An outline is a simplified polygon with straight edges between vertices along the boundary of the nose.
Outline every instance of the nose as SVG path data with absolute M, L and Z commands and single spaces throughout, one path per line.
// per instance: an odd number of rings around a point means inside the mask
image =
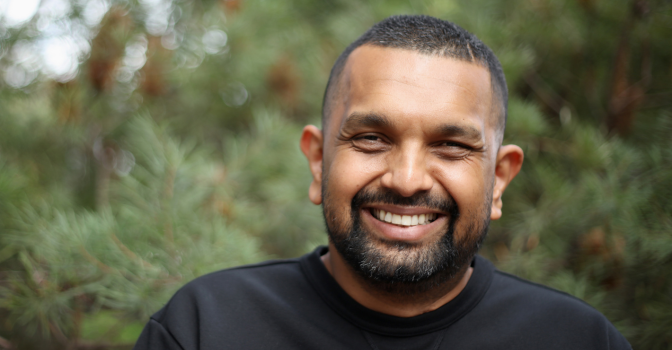
M 433 185 L 433 180 L 428 170 L 423 151 L 421 145 L 405 145 L 398 151 L 390 155 L 387 160 L 387 169 L 381 179 L 381 185 L 395 191 L 405 197 L 409 197 L 418 192 L 430 190 Z

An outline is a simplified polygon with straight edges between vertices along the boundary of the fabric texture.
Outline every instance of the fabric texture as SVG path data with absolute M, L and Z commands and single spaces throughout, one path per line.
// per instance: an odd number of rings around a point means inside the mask
M 378 350 L 403 349 L 631 349 L 630 345 L 605 317 L 589 305 L 567 294 L 529 282 L 496 270 L 490 262 L 478 255 L 472 263 L 473 273 L 465 289 L 454 299 L 437 310 L 409 318 L 396 317 L 370 310 L 354 301 L 335 281 L 321 262 L 320 256 L 326 252 L 326 247 L 320 247 L 312 253 L 296 259 L 272 261 L 220 271 L 197 278 L 180 289 L 165 307 L 152 316 L 135 345 L 135 350 L 158 349 L 370 349 Z

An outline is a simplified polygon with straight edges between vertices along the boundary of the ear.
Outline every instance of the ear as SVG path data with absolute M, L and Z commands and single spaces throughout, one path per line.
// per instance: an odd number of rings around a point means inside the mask
M 300 148 L 308 161 L 310 170 L 312 174 L 313 179 L 309 187 L 309 198 L 314 204 L 319 205 L 322 201 L 321 193 L 322 179 L 323 144 L 323 132 L 313 125 L 304 126 L 300 142 Z
M 505 146 L 501 146 L 498 152 L 495 167 L 495 181 L 493 189 L 493 193 L 491 213 L 491 220 L 498 220 L 502 215 L 502 205 L 503 207 L 502 196 L 504 191 L 511 181 L 518 173 L 521 169 L 524 157 L 522 149 L 515 145 L 507 145 Z

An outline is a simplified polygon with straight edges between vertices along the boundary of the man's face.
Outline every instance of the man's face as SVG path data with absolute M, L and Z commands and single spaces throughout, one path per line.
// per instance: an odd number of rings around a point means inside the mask
M 363 46 L 352 52 L 341 78 L 341 95 L 334 104 L 324 131 L 322 191 L 325 219 L 332 243 L 347 262 L 360 274 L 374 281 L 389 282 L 414 282 L 427 280 L 434 284 L 451 277 L 472 258 L 486 233 L 489 222 L 497 147 L 491 108 L 492 97 L 488 70 L 478 65 L 446 58 L 424 55 L 408 50 Z

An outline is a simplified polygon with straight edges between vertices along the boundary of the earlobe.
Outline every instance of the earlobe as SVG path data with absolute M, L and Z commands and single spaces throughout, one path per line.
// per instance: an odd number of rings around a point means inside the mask
M 309 187 L 309 198 L 314 204 L 319 205 L 322 201 L 321 189 L 322 183 L 322 172 L 323 150 L 323 132 L 313 125 L 304 126 L 300 142 L 300 148 L 308 161 L 310 170 L 313 178 Z
M 502 215 L 502 209 L 503 205 L 502 198 L 505 189 L 521 169 L 524 157 L 522 149 L 520 147 L 513 145 L 508 145 L 504 146 L 501 146 L 498 152 L 496 161 L 494 183 L 492 195 L 491 220 L 498 220 Z
M 491 213 L 491 220 L 496 220 L 502 217 L 502 209 L 503 203 L 501 197 L 501 193 L 495 193 L 495 191 L 493 191 L 493 195 Z

